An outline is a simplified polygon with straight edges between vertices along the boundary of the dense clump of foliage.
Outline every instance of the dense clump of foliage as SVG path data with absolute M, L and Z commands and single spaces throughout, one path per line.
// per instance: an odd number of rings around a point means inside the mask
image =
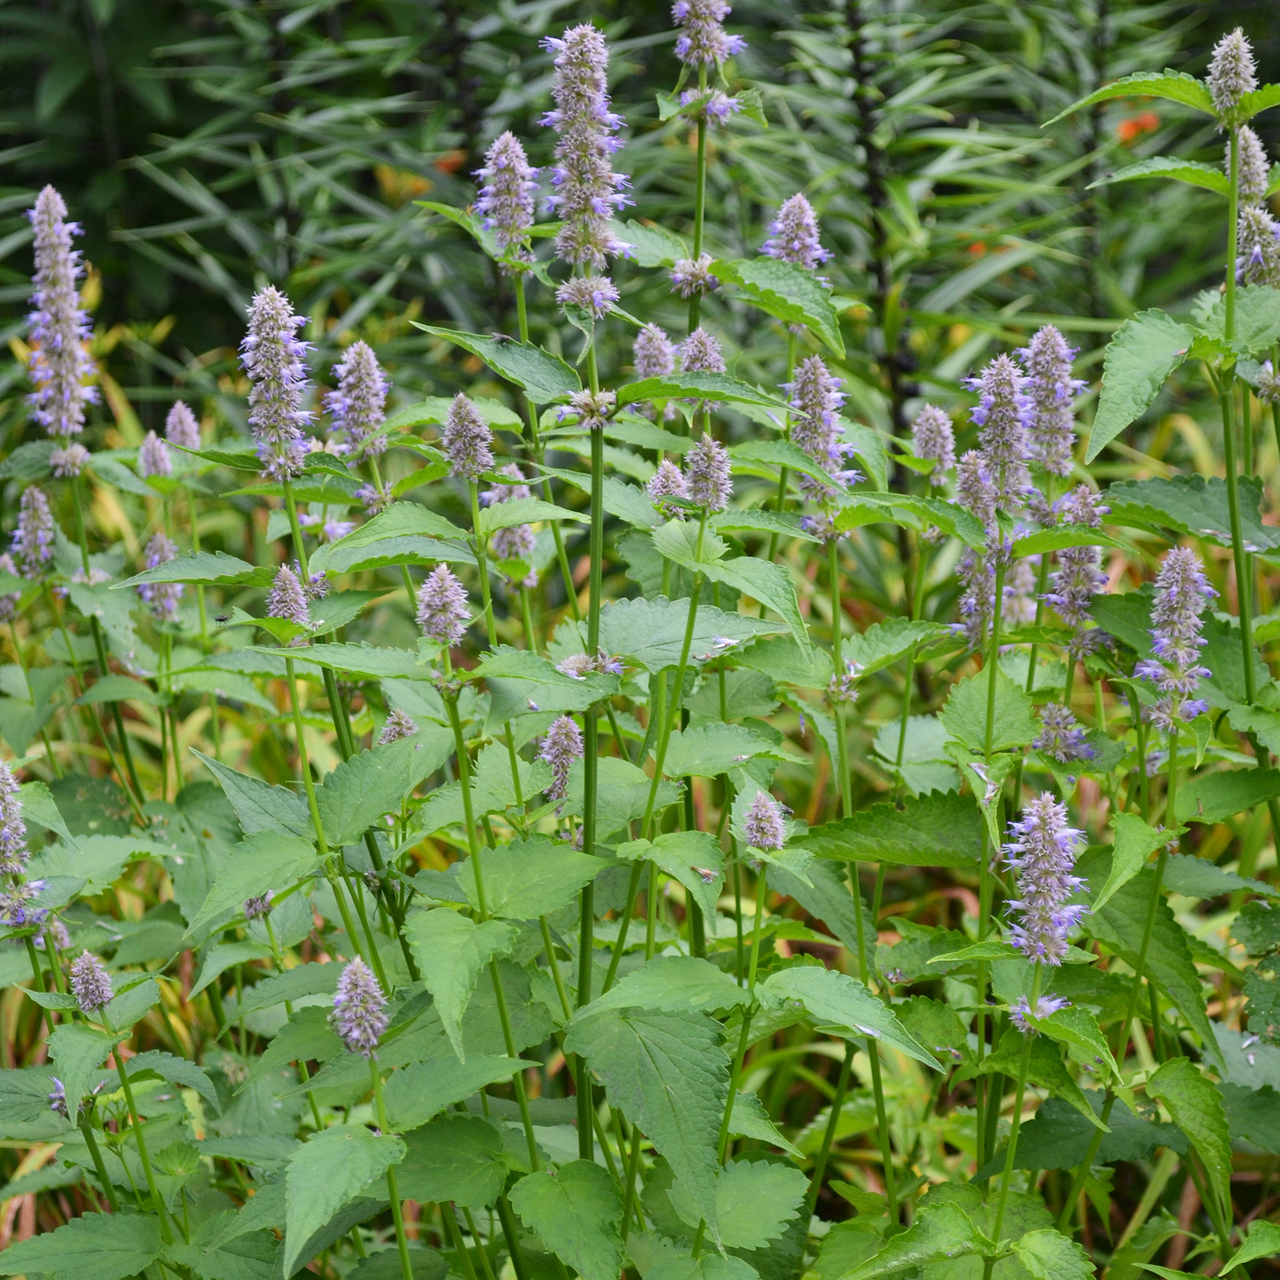
M 1268 479 L 1280 461 L 1280 175 L 1260 133 L 1280 87 L 1260 83 L 1249 41 L 1222 36 L 1202 77 L 1119 64 L 1170 37 L 1096 16 L 1090 65 L 1058 56 L 1082 45 L 1065 14 L 1033 99 L 1044 143 L 992 109 L 966 127 L 943 93 L 982 100 L 1013 17 L 979 7 L 948 12 L 955 33 L 859 3 L 792 33 L 796 64 L 775 83 L 751 82 L 751 44 L 721 0 L 679 0 L 656 120 L 633 114 L 618 94 L 607 32 L 574 22 L 513 53 L 506 129 L 474 110 L 453 198 L 324 209 L 376 112 L 331 118 L 283 101 L 270 125 L 208 124 L 203 164 L 229 163 L 233 140 L 294 185 L 273 252 L 201 179 L 137 166 L 202 203 L 210 220 L 120 242 L 177 241 L 241 317 L 235 351 L 173 360 L 164 333 L 94 330 L 95 282 L 64 194 L 47 184 L 27 203 L 33 255 L 3 457 L 9 549 L 0 557 L 0 1131 L 9 1159 L 0 1274 L 269 1280 L 309 1268 L 361 1280 L 1119 1280 L 1249 1270 L 1259 1277 L 1280 1255 L 1280 690 Z M 1105 164 L 1112 106 L 1169 144 L 1125 167 Z M 122 340 L 158 391 L 148 422 L 110 370 Z M 237 226 L 252 280 L 197 237 Z M 269 163 L 259 135 L 288 118 L 296 146 Z M 1205 248 L 1194 272 L 1160 271 L 1174 244 Z M 1064 171 L 1043 182 L 1015 172 L 1052 152 Z M 1164 461 L 1176 431 L 1194 475 Z M 855 146 L 860 182 L 829 172 Z

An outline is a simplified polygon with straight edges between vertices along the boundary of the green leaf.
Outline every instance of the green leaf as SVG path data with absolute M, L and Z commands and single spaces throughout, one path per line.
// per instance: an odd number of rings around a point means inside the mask
M 984 671 L 960 681 L 953 687 L 947 703 L 941 713 L 941 720 L 948 733 L 975 753 L 985 754 L 990 675 Z M 1002 671 L 996 671 L 996 693 L 990 747 L 991 751 L 1003 751 L 1031 745 L 1039 731 L 1032 702 L 1021 686 Z
M 208 585 L 268 586 L 274 576 L 269 568 L 255 566 L 243 560 L 219 551 L 184 554 L 121 582 L 112 584 L 111 590 L 133 589 L 139 585 L 151 583 L 190 583 Z
M 131 1081 L 137 1076 L 150 1072 L 179 1087 L 194 1089 L 217 1113 L 221 1108 L 217 1091 L 203 1070 L 196 1064 L 162 1051 L 150 1050 L 130 1058 L 127 1063 L 127 1072 Z
M 247 989 L 236 1004 L 227 1008 L 228 1021 L 235 1021 L 252 1013 L 279 1005 L 286 1001 L 296 1001 L 306 996 L 333 993 L 344 965 L 340 960 L 331 962 L 301 964 L 283 974 L 260 981 Z
M 1125 547 L 1124 543 L 1101 531 L 1085 526 L 1063 525 L 1037 531 L 1018 539 L 1013 543 L 1012 554 L 1015 558 L 1044 554 L 1070 548 L 1090 546 L 1106 546 Z
M 50 1275 L 59 1280 L 119 1280 L 143 1272 L 159 1257 L 162 1245 L 158 1222 L 155 1216 L 126 1212 L 108 1214 L 94 1213 L 75 1218 L 57 1230 L 36 1235 L 27 1240 L 10 1244 L 0 1255 L 0 1275 Z
M 793 583 L 787 570 L 774 562 L 753 557 L 742 556 L 731 560 L 723 560 L 707 565 L 697 566 L 708 579 L 736 588 L 743 596 L 754 599 L 779 614 L 786 623 L 801 650 L 806 653 L 810 647 L 807 629 L 800 611 Z
M 837 316 L 831 301 L 831 288 L 812 272 L 800 266 L 764 255 L 748 259 L 716 260 L 711 267 L 712 274 L 723 283 L 736 286 L 750 302 L 768 314 L 788 324 L 804 325 L 839 358 L 844 356 L 844 345 Z
M 524 390 L 535 404 L 544 404 L 566 398 L 581 389 L 580 380 L 569 365 L 560 359 L 531 344 L 509 341 L 500 343 L 494 338 L 436 327 L 412 321 L 415 327 L 459 346 L 481 359 L 499 375 Z
M 744 441 L 731 446 L 730 455 L 736 471 L 751 475 L 762 474 L 756 467 L 741 464 L 764 464 L 770 467 L 784 468 L 812 478 L 829 487 L 834 487 L 838 484 L 829 473 L 795 444 L 787 440 L 764 439 Z
M 605 994 L 597 998 L 575 1015 L 575 1023 L 586 1020 L 601 1010 L 639 1008 L 655 1011 L 710 1012 L 738 1007 L 751 1001 L 752 996 L 729 975 L 706 959 L 688 956 L 665 956 L 655 958 L 628 974 Z
M 988 1250 L 989 1244 L 958 1205 L 946 1203 L 935 1206 L 922 1203 L 913 1223 L 906 1231 L 888 1238 L 883 1247 L 873 1256 L 846 1274 L 843 1280 L 870 1280 L 912 1268 L 982 1253 Z
M 442 425 L 446 420 L 454 398 L 445 396 L 432 396 L 402 409 L 387 419 L 381 430 L 396 432 L 427 424 Z M 471 401 L 483 420 L 491 426 L 520 431 L 524 428 L 520 416 L 499 400 L 473 395 Z
M 448 1108 L 471 1097 L 489 1084 L 510 1080 L 515 1072 L 537 1063 L 493 1055 L 473 1055 L 464 1063 L 453 1057 L 443 1056 L 412 1064 L 395 1072 L 384 1086 L 384 1096 L 391 1126 L 402 1133 L 426 1124 Z
M 1059 1049 L 1046 1037 L 1036 1036 L 1031 1038 L 1027 1080 L 1069 1103 L 1095 1128 L 1104 1128 L 1093 1111 L 1087 1096 L 1070 1074 Z M 978 1074 L 1004 1074 L 1015 1078 L 1020 1072 L 1026 1038 L 1015 1028 L 1009 1027 L 1002 1036 L 996 1049 L 971 1070 Z
M 480 534 L 487 537 L 498 530 L 528 523 L 556 520 L 569 520 L 577 522 L 588 522 L 588 514 L 559 506 L 534 497 L 515 499 L 483 508 L 480 514 Z
M 1206 85 L 1200 80 L 1187 74 L 1167 69 L 1162 72 L 1142 72 L 1129 75 L 1116 80 L 1074 103 L 1047 122 L 1046 127 L 1083 108 L 1119 97 L 1158 97 L 1181 103 L 1211 116 L 1216 116 L 1213 100 Z
M 1167 178 L 1181 181 L 1210 190 L 1225 197 L 1229 194 L 1229 179 L 1221 166 L 1169 157 L 1156 156 L 1145 159 L 1112 173 L 1090 184 L 1089 190 L 1101 186 L 1138 179 L 1153 178 Z
M 951 632 L 944 624 L 916 621 L 901 617 L 894 617 L 882 622 L 874 623 L 860 634 L 856 633 L 844 642 L 844 656 L 860 669 L 860 675 L 864 677 L 893 664 L 905 657 L 918 646 L 939 640 Z
M 906 799 L 901 810 L 892 803 L 881 803 L 843 819 L 818 826 L 796 841 L 820 857 L 849 861 L 869 861 L 918 866 L 976 867 L 980 858 L 983 824 L 982 816 L 972 797 L 935 792 Z
M 664 374 L 621 385 L 617 392 L 617 403 L 619 408 L 635 403 L 676 398 L 691 398 L 757 405 L 787 411 L 786 402 L 773 395 L 724 373 L 701 372 Z
M 638 1126 L 668 1163 L 704 1218 L 713 1238 L 718 1238 L 716 1187 L 719 1169 L 718 1144 L 720 1126 L 728 1101 L 729 1062 L 719 1024 L 703 1014 L 607 1010 L 573 1025 L 565 1037 L 565 1051 L 583 1056 L 590 1070 L 606 1084 L 610 1098 L 631 1124 Z
M 798 903 L 809 914 L 823 923 L 851 954 L 858 955 L 857 926 L 858 904 L 851 893 L 844 867 L 839 862 L 815 859 L 804 869 L 808 883 L 780 867 L 771 868 L 769 882 L 772 887 Z M 864 939 L 874 942 L 875 930 L 864 906 Z
M 55 1028 L 48 1041 L 49 1055 L 57 1069 L 58 1077 L 63 1083 L 69 1111 L 88 1093 L 89 1083 L 116 1042 L 114 1038 L 84 1025 L 65 1023 Z
M 678 881 L 698 903 L 708 921 L 716 919 L 716 906 L 724 881 L 724 859 L 718 842 L 710 832 L 667 832 L 652 842 L 647 840 L 627 841 L 617 847 L 617 857 L 631 861 L 649 860 L 660 870 Z
M 1109 522 L 1159 530 L 1171 530 L 1210 540 L 1224 546 L 1231 546 L 1231 519 L 1225 481 L 1220 478 L 1196 476 L 1121 482 L 1111 485 L 1105 493 L 1110 510 Z M 1262 489 L 1255 477 L 1241 477 L 1239 493 L 1242 537 L 1249 551 L 1268 552 L 1280 548 L 1280 530 L 1263 524 L 1259 516 Z
M 611 224 L 615 235 L 621 242 L 631 246 L 630 259 L 642 267 L 669 266 L 677 260 L 690 257 L 689 247 L 681 237 L 657 224 L 646 224 L 633 220 L 622 222 L 615 220 Z
M 623 1205 L 616 1182 L 601 1165 L 579 1159 L 554 1168 L 544 1168 L 523 1178 L 510 1189 L 510 1201 L 526 1227 L 533 1231 L 548 1249 L 576 1270 L 583 1280 L 617 1280 L 623 1261 L 623 1245 L 619 1231 Z
M 239 907 L 249 898 L 260 896 L 269 890 L 280 893 L 315 871 L 321 864 L 321 858 L 312 841 L 294 835 L 258 831 L 239 843 L 226 858 L 195 918 L 189 925 L 188 934 L 193 934 L 228 911 Z
M 407 1154 L 396 1174 L 400 1195 L 424 1203 L 453 1201 L 464 1207 L 477 1208 L 492 1204 L 501 1192 L 509 1169 L 503 1160 L 504 1146 L 502 1137 L 493 1124 L 481 1117 L 462 1114 L 448 1114 L 437 1118 L 424 1127 L 405 1135 Z
M 757 1095 L 739 1090 L 735 1094 L 730 1121 L 729 1134 L 755 1139 L 777 1148 L 798 1159 L 805 1159 L 803 1155 L 778 1129 L 769 1117 Z
M 721 1173 L 717 1187 L 717 1213 L 724 1248 L 749 1251 L 763 1248 L 784 1234 L 787 1223 L 797 1216 L 807 1189 L 807 1179 L 801 1171 L 786 1164 L 748 1160 L 736 1160 L 728 1163 Z M 672 1205 L 687 1224 L 696 1229 L 698 1222 L 698 1211 L 678 1182 L 669 1193 Z
M 1176 810 L 1179 822 L 1198 822 L 1210 824 L 1222 822 L 1280 794 L 1280 770 L 1251 768 L 1211 773 L 1194 779 L 1178 792 Z
M 1246 949 L 1251 956 L 1259 956 L 1280 949 L 1280 909 L 1268 902 L 1248 902 L 1243 908 L 1231 926 L 1231 933 Z
M 33 824 L 54 832 L 71 844 L 75 842 L 62 817 L 48 787 L 41 781 L 30 781 L 21 785 L 18 791 L 23 820 L 29 825 Z
M 297 647 L 289 650 L 289 657 L 296 663 L 306 663 L 339 671 L 361 678 L 378 680 L 390 678 L 429 679 L 433 669 L 430 664 L 421 660 L 419 653 L 405 649 L 383 648 L 363 642 L 359 643 L 331 643 Z
M 1204 332 L 1226 348 L 1241 355 L 1253 355 L 1269 350 L 1280 337 L 1280 290 L 1268 286 L 1250 285 L 1237 290 L 1231 340 L 1226 339 L 1226 311 L 1224 298 L 1216 300 L 1205 321 Z
M 1236 1253 L 1235 1252 L 1222 1269 L 1223 1274 L 1231 1271 L 1237 1267 L 1259 1259 L 1274 1258 L 1280 1254 L 1280 1224 L 1268 1221 L 1254 1221 L 1244 1242 Z
M 326 776 L 315 796 L 327 842 L 332 849 L 355 843 L 384 814 L 399 811 L 402 801 L 419 782 L 443 763 L 438 753 L 430 750 L 415 736 L 360 752 L 341 762 Z
M 167 699 L 145 683 L 124 675 L 112 674 L 97 680 L 76 700 L 75 705 L 93 705 L 130 700 L 139 701 L 152 706 L 164 705 Z
M 461 1022 L 481 971 L 491 959 L 509 954 L 517 932 L 510 924 L 490 920 L 479 924 L 448 908 L 438 908 L 413 914 L 405 924 L 405 935 L 422 972 L 424 983 L 435 999 L 435 1005 L 459 1061 L 466 1061 L 461 1031 Z
M 1280 1096 L 1275 1089 L 1268 1085 L 1255 1089 L 1228 1083 L 1218 1085 L 1223 1098 L 1224 1111 L 1232 1140 L 1242 1139 L 1263 1151 L 1280 1156 Z
M 580 853 L 567 844 L 554 842 L 544 836 L 535 835 L 525 840 L 518 839 L 482 852 L 486 904 L 489 914 L 503 919 L 530 920 L 553 913 L 566 905 L 604 869 L 600 859 Z M 474 909 L 479 910 L 472 861 L 468 859 L 460 865 L 456 882 Z
M 1272 897 L 1280 896 L 1280 890 L 1264 882 L 1233 873 L 1204 858 L 1193 855 L 1173 854 L 1167 859 L 1164 876 L 1164 886 L 1171 893 L 1206 899 L 1213 898 L 1240 890 Z
M 1117 1081 L 1121 1079 L 1119 1069 L 1094 1014 L 1085 1008 L 1070 1005 L 1047 1017 L 1039 1017 L 1033 1014 L 1026 1015 L 1028 1023 L 1044 1035 L 1068 1046 L 1070 1056 L 1090 1070 L 1104 1075 L 1109 1072 Z
M 297 1263 L 311 1260 L 301 1256 L 311 1237 L 374 1180 L 403 1159 L 407 1151 L 402 1139 L 389 1135 L 376 1135 L 363 1125 L 342 1124 L 315 1134 L 291 1156 L 286 1171 L 286 1218 L 283 1262 L 286 1276 L 292 1273 Z
M 1092 1280 L 1095 1275 L 1094 1264 L 1082 1246 L 1056 1230 L 1037 1230 L 1026 1233 L 1012 1242 L 1013 1252 L 1036 1280 Z
M 224 1211 L 193 1229 L 191 1244 L 178 1242 L 165 1246 L 163 1257 L 165 1261 L 188 1269 L 202 1280 L 271 1280 L 280 1246 L 274 1235 L 266 1232 L 244 1233 L 235 1240 L 219 1247 L 212 1246 L 214 1238 L 235 1215 Z
M 246 835 L 283 829 L 291 834 L 306 837 L 315 834 L 305 800 L 291 791 L 238 772 L 198 751 L 193 752 L 215 776 L 232 807 Z
M 678 665 L 688 619 L 689 600 L 670 601 L 664 595 L 650 599 L 641 597 L 610 602 L 602 610 L 600 624 L 601 645 L 608 653 L 626 658 L 652 673 Z M 741 652 L 742 648 L 757 637 L 777 634 L 785 629 L 780 623 L 727 612 L 702 603 L 698 608 L 690 650 L 691 657 Z
M 1122 324 L 1106 349 L 1102 386 L 1098 407 L 1090 432 L 1086 462 L 1092 462 L 1107 444 L 1148 408 L 1170 375 L 1185 359 L 1197 332 L 1192 327 L 1175 321 L 1163 311 L 1149 309 Z M 1125 77 L 1132 81 L 1140 77 Z
M 778 760 L 790 760 L 790 756 L 766 738 L 744 726 L 733 724 L 705 724 L 671 732 L 662 771 L 669 777 L 697 776 L 715 777 L 741 767 L 748 760 L 757 756 L 765 756 Z
M 1114 837 L 1111 868 L 1108 878 L 1092 903 L 1092 910 L 1100 910 L 1122 886 L 1130 881 L 1145 865 L 1151 853 L 1163 847 L 1176 837 L 1177 832 L 1172 830 L 1155 830 L 1133 813 L 1119 812 L 1114 817 Z
M 796 1002 L 803 1006 L 810 1020 L 817 1026 L 849 1038 L 864 1036 L 880 1041 L 936 1070 L 942 1070 L 939 1062 L 902 1027 L 891 1008 L 876 997 L 860 982 L 846 974 L 815 964 L 802 964 L 775 971 L 756 989 L 761 998 L 776 1006 Z
M 1162 1102 L 1179 1128 L 1191 1141 L 1202 1160 L 1209 1184 L 1216 1196 L 1221 1214 L 1229 1222 L 1231 1215 L 1231 1185 L 1232 1159 L 1231 1142 L 1221 1095 L 1213 1083 L 1186 1057 L 1168 1059 L 1146 1082 L 1147 1095 Z

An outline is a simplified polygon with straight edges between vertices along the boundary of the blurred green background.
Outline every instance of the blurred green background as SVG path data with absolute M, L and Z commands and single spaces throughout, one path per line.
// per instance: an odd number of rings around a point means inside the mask
M 684 231 L 691 211 L 692 153 L 680 127 L 659 122 L 654 96 L 677 82 L 669 5 L 659 0 L 434 3 L 427 0 L 13 0 L 0 6 L 0 328 L 20 357 L 31 248 L 23 212 L 42 183 L 56 183 L 85 230 L 82 246 L 94 272 L 88 289 L 108 390 L 97 424 L 130 438 L 160 421 L 177 391 L 234 421 L 242 412 L 234 355 L 248 295 L 266 281 L 284 285 L 308 316 L 319 376 L 354 335 L 369 339 L 392 370 L 401 396 L 453 389 L 479 372 L 405 323 L 408 315 L 479 331 L 514 328 L 510 290 L 462 232 L 415 200 L 468 204 L 484 147 L 505 127 L 525 139 L 534 163 L 546 163 L 554 136 L 537 122 L 547 106 L 550 64 L 540 38 L 590 17 L 611 36 L 614 102 L 630 125 L 617 164 L 633 175 L 635 206 L 625 214 Z M 851 0 L 843 5 L 741 0 L 728 22 L 750 46 L 729 68 L 738 88 L 759 90 L 767 127 L 743 116 L 714 138 L 709 219 L 713 253 L 755 253 L 780 199 L 804 188 L 822 215 L 830 278 L 845 306 L 846 364 L 858 411 L 879 425 L 898 430 L 918 395 L 947 396 L 986 349 L 1054 316 L 1093 360 L 1115 321 L 1146 306 L 1185 307 L 1218 271 L 1226 234 L 1212 194 L 1170 183 L 1089 184 L 1145 154 L 1220 157 L 1221 138 L 1171 103 L 1123 99 L 1044 130 L 1042 124 L 1096 85 L 1140 69 L 1202 70 L 1214 39 L 1239 22 L 1256 41 L 1263 80 L 1280 73 L 1280 37 L 1264 3 L 1135 3 L 1130 0 Z M 786 340 L 720 303 L 708 315 L 747 376 L 777 376 Z M 682 310 L 650 272 L 619 265 L 624 308 L 680 330 Z M 24 436 L 23 369 L 14 357 L 0 367 L 0 424 L 9 450 Z M 536 339 L 575 351 L 535 293 Z M 626 365 L 630 335 L 616 332 L 605 365 Z

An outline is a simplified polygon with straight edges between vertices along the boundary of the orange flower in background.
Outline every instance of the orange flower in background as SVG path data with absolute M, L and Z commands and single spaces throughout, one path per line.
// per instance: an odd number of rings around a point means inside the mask
M 1119 141 L 1124 145 L 1129 145 L 1145 134 L 1153 132 L 1160 126 L 1160 117 L 1153 111 L 1148 110 L 1123 120 L 1117 125 L 1116 134 Z

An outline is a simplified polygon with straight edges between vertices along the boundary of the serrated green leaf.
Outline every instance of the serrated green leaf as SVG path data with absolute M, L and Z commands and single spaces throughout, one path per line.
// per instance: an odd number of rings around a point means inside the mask
M 658 836 L 655 841 L 641 840 L 624 842 L 617 847 L 617 856 L 628 861 L 650 861 L 660 870 L 678 881 L 698 903 L 708 921 L 716 918 L 716 905 L 724 880 L 724 858 L 717 841 L 709 832 L 668 832 Z
M 367 1186 L 404 1158 L 407 1149 L 400 1137 L 376 1134 L 362 1125 L 343 1124 L 315 1134 L 291 1156 L 286 1171 L 286 1212 L 283 1262 L 285 1274 L 291 1275 L 297 1263 L 310 1260 L 301 1256 L 311 1237 Z
M 472 1055 L 465 1063 L 448 1056 L 434 1057 L 424 1062 L 411 1064 L 395 1072 L 383 1087 L 390 1122 L 397 1131 L 403 1133 L 426 1124 L 448 1108 L 471 1097 L 489 1084 L 510 1080 L 515 1072 L 537 1064 L 531 1061 L 492 1055 Z
M 1221 1095 L 1212 1082 L 1187 1058 L 1179 1057 L 1165 1062 L 1147 1081 L 1146 1093 L 1162 1102 L 1179 1128 L 1189 1138 L 1202 1160 L 1209 1185 L 1217 1196 L 1219 1210 L 1227 1221 L 1231 1216 L 1231 1185 L 1232 1159 L 1231 1142 Z
M 415 736 L 360 752 L 339 763 L 324 779 L 316 794 L 316 800 L 327 842 L 332 849 L 355 843 L 384 814 L 397 811 L 414 786 L 443 763 L 439 753 Z
M 159 1050 L 150 1050 L 128 1059 L 127 1070 L 130 1080 L 137 1076 L 150 1071 L 177 1087 L 193 1089 L 204 1098 L 216 1114 L 221 1108 L 217 1092 L 205 1072 L 196 1064 Z
M 1280 770 L 1261 768 L 1248 768 L 1221 772 L 1213 772 L 1191 780 L 1177 795 L 1176 812 L 1179 822 L 1218 823 L 1280 795 Z
M 48 1042 L 49 1054 L 63 1083 L 69 1111 L 85 1096 L 90 1081 L 116 1042 L 114 1038 L 92 1028 L 76 1024 L 65 1023 L 54 1028 Z
M 486 537 L 500 529 L 543 521 L 568 520 L 581 523 L 589 520 L 589 516 L 583 512 L 575 511 L 535 498 L 531 497 L 515 499 L 483 508 L 480 514 L 480 533 Z
M 1212 116 L 1216 115 L 1212 97 L 1203 81 L 1187 74 L 1167 69 L 1162 72 L 1141 72 L 1122 77 L 1099 89 L 1074 103 L 1049 121 L 1046 126 L 1054 124 L 1075 112 L 1098 103 L 1120 97 L 1158 97 L 1178 102 Z
M 1085 526 L 1064 525 L 1034 532 L 1014 541 L 1011 554 L 1016 558 L 1038 555 L 1075 547 L 1096 546 L 1125 547 L 1124 543 L 1101 531 Z
M 1092 910 L 1100 910 L 1123 885 L 1127 883 L 1142 869 L 1151 854 L 1175 838 L 1178 832 L 1170 830 L 1157 831 L 1136 815 L 1118 811 L 1114 819 L 1114 834 L 1111 869 L 1107 879 L 1092 903 Z
M 705 724 L 671 732 L 663 765 L 664 773 L 670 777 L 696 776 L 715 777 L 741 767 L 748 760 L 757 756 L 765 756 L 779 760 L 792 759 L 789 755 L 763 736 L 741 725 L 727 724 Z
M 765 255 L 745 259 L 717 260 L 711 266 L 711 273 L 723 283 L 736 286 L 751 303 L 772 316 L 788 324 L 804 325 L 838 357 L 844 356 L 844 345 L 829 286 L 804 267 Z
M 607 603 L 601 614 L 601 645 L 608 653 L 624 657 L 652 672 L 674 667 L 678 664 L 687 625 L 688 600 L 669 601 L 664 595 L 651 599 L 641 598 L 621 600 Z M 690 649 L 691 660 L 702 654 L 721 654 L 737 652 L 757 637 L 773 635 L 786 629 L 782 623 L 726 612 L 709 605 L 699 605 Z
M 503 1139 L 493 1124 L 481 1117 L 462 1114 L 448 1114 L 437 1118 L 424 1127 L 405 1135 L 407 1154 L 397 1171 L 398 1190 L 402 1196 L 424 1203 L 453 1201 L 465 1207 L 477 1208 L 492 1204 L 502 1190 L 509 1169 L 503 1158 L 504 1148 Z
M 311 836 L 314 831 L 305 800 L 293 792 L 238 772 L 198 751 L 193 752 L 212 773 L 221 786 L 245 834 L 283 830 L 299 836 Z
M 320 963 L 308 963 L 299 965 L 283 974 L 262 980 L 247 988 L 236 1004 L 227 1008 L 228 1019 L 233 1022 L 252 1013 L 281 1004 L 285 1001 L 296 1001 L 305 996 L 333 993 L 344 965 L 340 960 Z
M 786 402 L 771 394 L 724 373 L 690 372 L 649 377 L 635 382 L 622 384 L 617 390 L 617 403 L 619 408 L 636 403 L 677 398 L 691 398 L 757 405 L 786 411 Z
M 586 1020 L 601 1010 L 635 1008 L 657 1011 L 707 1012 L 738 1007 L 751 1001 L 751 995 L 728 974 L 705 959 L 688 956 L 667 956 L 655 958 L 628 974 L 605 994 L 598 997 L 575 1015 L 575 1021 Z
M 860 675 L 865 677 L 904 658 L 918 645 L 935 641 L 949 634 L 950 629 L 941 624 L 896 617 L 872 625 L 864 632 L 849 637 L 844 643 L 844 657 L 858 667 Z
M 1225 197 L 1229 192 L 1229 180 L 1222 167 L 1189 160 L 1158 156 L 1145 159 L 1112 173 L 1090 184 L 1090 189 L 1101 186 L 1139 179 L 1154 178 L 1167 178 L 1184 182 L 1212 191 Z
M 989 1244 L 958 1205 L 945 1203 L 935 1206 L 922 1205 L 912 1225 L 904 1232 L 889 1238 L 878 1252 L 848 1273 L 843 1280 L 868 1280 L 936 1262 L 980 1254 L 989 1249 Z
M 984 754 L 987 748 L 986 733 L 990 677 L 985 670 L 954 685 L 940 718 L 949 735 L 975 753 Z M 1002 671 L 996 671 L 996 693 L 990 747 L 991 751 L 1004 751 L 1031 745 L 1039 731 L 1032 702 L 1021 686 Z
M 566 398 L 582 388 L 580 380 L 567 363 L 532 344 L 511 341 L 499 342 L 492 337 L 461 332 L 411 321 L 414 327 L 459 346 L 481 359 L 497 374 L 523 389 L 535 404 L 545 404 Z
M 228 911 L 240 907 L 247 899 L 260 896 L 268 891 L 281 892 L 317 870 L 322 860 L 312 841 L 294 835 L 257 831 L 239 843 L 227 857 L 188 931 L 191 935 Z
M 112 590 L 131 589 L 143 584 L 154 583 L 183 583 L 213 585 L 268 586 L 272 579 L 272 571 L 265 567 L 257 567 L 238 558 L 219 551 L 190 553 L 177 556 L 173 559 L 111 586 Z
M 1092 462 L 1102 450 L 1151 404 L 1169 376 L 1185 359 L 1197 332 L 1190 326 L 1176 322 L 1163 311 L 1149 309 L 1120 326 L 1105 352 L 1102 387 L 1097 411 L 1090 431 L 1086 462 Z
M 604 869 L 600 859 L 582 854 L 564 843 L 553 842 L 544 836 L 535 835 L 525 840 L 517 840 L 483 851 L 483 877 L 488 913 L 499 918 L 514 920 L 536 920 L 539 916 L 551 914 L 566 905 Z M 469 858 L 460 865 L 457 881 L 472 907 L 479 910 L 480 902 L 476 890 L 472 864 Z
M 843 819 L 818 826 L 799 838 L 797 842 L 821 857 L 849 861 L 874 861 L 900 865 L 976 867 L 981 855 L 983 819 L 973 797 L 935 792 L 906 799 L 901 808 L 891 803 L 881 803 Z
M 1104 1128 L 1091 1107 L 1087 1096 L 1072 1077 L 1058 1048 L 1047 1037 L 1031 1037 L 1027 1080 L 1067 1102 L 1095 1128 Z M 1002 1036 L 996 1049 L 973 1069 L 977 1074 L 1004 1074 L 1014 1078 L 1020 1073 L 1026 1038 L 1017 1028 L 1009 1027 Z
M 1173 530 L 1215 542 L 1223 546 L 1231 546 L 1231 518 L 1225 482 L 1217 477 L 1175 476 L 1170 478 L 1118 482 L 1106 490 L 1106 500 L 1111 512 L 1108 518 L 1112 523 Z M 1242 538 L 1249 551 L 1266 553 L 1280 548 L 1280 530 L 1263 524 L 1259 516 L 1262 489 L 1255 477 L 1241 477 L 1239 493 Z
M 546 1168 L 525 1176 L 510 1189 L 510 1201 L 524 1223 L 550 1251 L 573 1267 L 584 1280 L 617 1280 L 623 1262 L 623 1247 L 619 1229 L 622 1213 L 622 1200 L 616 1183 L 603 1167 L 586 1160 L 573 1160 L 554 1169 Z
M 1259 1259 L 1280 1257 L 1280 1224 L 1268 1221 L 1254 1221 L 1244 1242 L 1222 1268 L 1223 1275 L 1237 1267 Z
M 1013 1252 L 1036 1280 L 1093 1280 L 1095 1273 L 1094 1264 L 1082 1246 L 1057 1230 L 1037 1230 L 1025 1234 L 1012 1242 Z
M 66 825 L 48 787 L 41 781 L 31 781 L 22 784 L 18 791 L 23 820 L 29 825 L 33 824 L 54 832 L 70 844 L 76 843 Z
M 610 224 L 618 240 L 632 247 L 631 259 L 638 265 L 644 267 L 655 267 L 669 265 L 677 260 L 690 257 L 689 248 L 682 238 L 658 224 L 646 224 L 633 220 L 622 222 L 615 220 Z M 659 95 L 660 103 L 663 95 Z
M 120 1280 L 142 1272 L 159 1257 L 162 1244 L 158 1221 L 154 1216 L 124 1212 L 108 1214 L 95 1213 L 76 1218 L 54 1231 L 33 1236 L 27 1240 L 10 1244 L 0 1255 L 0 1275 L 51 1275 L 58 1280 Z
M 721 1172 L 717 1187 L 717 1211 L 722 1243 L 728 1249 L 751 1251 L 763 1248 L 784 1234 L 787 1223 L 796 1217 L 807 1189 L 807 1179 L 800 1171 L 789 1165 L 762 1161 L 736 1160 L 728 1163 Z M 697 1229 L 699 1212 L 678 1182 L 669 1191 L 672 1206 L 689 1227 Z

